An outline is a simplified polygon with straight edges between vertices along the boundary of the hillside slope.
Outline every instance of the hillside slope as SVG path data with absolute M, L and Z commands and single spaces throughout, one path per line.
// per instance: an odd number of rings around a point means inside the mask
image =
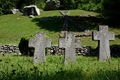
M 22 37 L 27 36 L 33 35 L 37 32 L 46 32 L 47 36 L 51 38 L 53 43 L 56 44 L 58 39 L 58 35 L 63 26 L 63 19 L 60 18 L 60 16 L 63 16 L 58 12 L 60 11 L 42 11 L 40 16 L 34 17 L 36 18 L 31 18 L 24 16 L 23 16 L 20 14 L 12 15 L 14 14 L 0 16 L 0 44 L 15 44 L 17 45 Z M 97 13 L 91 12 L 80 10 L 71 10 L 69 15 L 74 16 L 86 16 L 90 15 L 92 16 L 96 16 L 99 14 Z M 96 42 L 92 41 L 92 38 L 90 37 L 86 38 L 82 38 L 81 40 L 83 45 L 93 45 L 91 46 L 96 47 Z M 120 44 L 120 43 L 119 43 L 120 39 L 119 37 L 120 33 L 119 31 L 120 29 L 110 28 L 110 32 L 111 31 L 115 32 L 118 36 L 116 39 L 117 40 L 111 43 L 111 44 Z M 91 43 L 88 42 L 91 41 Z

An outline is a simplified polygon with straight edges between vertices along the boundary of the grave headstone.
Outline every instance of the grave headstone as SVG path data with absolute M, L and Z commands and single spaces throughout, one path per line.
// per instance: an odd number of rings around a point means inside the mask
M 41 15 L 40 14 L 40 9 L 36 7 L 38 6 L 35 5 L 28 5 L 30 6 L 25 6 L 23 10 L 23 14 L 26 16 L 32 16 L 30 15 L 35 16 Z
M 80 43 L 78 42 L 80 41 L 75 39 L 75 35 L 71 33 L 65 33 L 67 34 L 63 34 L 66 36 L 59 38 L 59 47 L 61 48 L 65 48 L 65 55 L 64 53 L 65 57 L 64 63 L 66 64 L 70 63 L 68 62 L 75 63 L 76 61 L 76 55 L 75 51 L 76 47 L 81 47 L 79 45 Z
M 42 63 L 46 61 L 45 54 L 45 48 L 52 46 L 51 45 L 51 40 L 50 39 L 46 39 L 45 37 L 45 33 L 41 32 L 40 32 L 36 34 L 35 38 L 33 38 L 29 39 L 29 47 L 31 47 L 35 48 L 34 55 L 34 61 L 32 62 L 37 63 L 41 62 Z
M 95 40 L 99 40 L 98 47 L 99 45 L 99 61 L 106 61 L 110 60 L 111 56 L 110 55 L 110 51 L 109 40 L 114 40 L 115 38 L 115 36 L 113 32 L 108 32 L 108 26 L 106 26 L 100 25 L 99 28 L 99 32 L 94 32 L 93 35 L 93 39 Z

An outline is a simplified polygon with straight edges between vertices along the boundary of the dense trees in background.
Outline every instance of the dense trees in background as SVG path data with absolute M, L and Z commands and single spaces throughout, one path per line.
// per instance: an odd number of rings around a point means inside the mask
M 14 6 L 15 7 L 17 6 L 13 3 L 16 3 L 16 0 L 0 0 L 0 14 L 6 14 L 10 12 L 10 8 L 11 10 Z
M 60 1 L 60 5 L 61 4 L 59 9 L 76 9 L 91 10 L 97 11 L 101 10 L 102 0 L 52 0 L 50 1 L 55 1 L 56 2 Z M 40 8 L 44 9 L 46 4 L 46 0 L 0 0 L 0 14 L 6 14 L 10 13 L 11 9 L 16 8 L 21 9 L 25 6 L 27 5 L 34 4 L 38 6 L 38 8 Z
M 103 12 L 102 12 L 104 15 L 104 17 L 105 15 L 108 22 L 113 24 L 120 25 L 120 0 L 103 0 L 103 5 L 102 3 L 103 8 Z
M 102 2 L 102 0 L 59 0 L 61 1 L 61 5 L 63 5 L 65 9 L 78 9 L 89 10 L 93 10 L 98 11 L 96 10 L 101 10 Z
M 56 2 L 54 3 L 60 2 L 60 6 L 59 9 L 79 9 L 93 11 L 101 12 L 105 15 L 107 19 L 116 20 L 118 17 L 120 20 L 120 0 L 50 0 L 52 1 Z M 45 9 L 46 4 L 46 0 L 0 0 L 0 14 L 6 14 L 10 13 L 11 9 L 12 9 L 16 8 L 21 9 L 25 6 L 32 4 L 38 5 L 37 6 L 38 8 Z
M 39 8 L 45 8 L 43 7 L 45 4 L 44 5 L 45 1 L 45 0 L 0 0 L 0 14 L 9 14 L 11 11 L 11 9 L 17 9 L 15 8 L 21 9 L 25 6 L 29 5 L 34 4 L 38 5 Z

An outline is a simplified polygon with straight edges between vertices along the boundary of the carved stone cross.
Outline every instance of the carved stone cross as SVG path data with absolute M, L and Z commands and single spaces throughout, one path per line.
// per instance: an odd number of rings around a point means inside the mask
M 38 32 L 35 37 L 36 38 L 33 38 L 29 39 L 29 47 L 31 47 L 35 48 L 34 55 L 34 61 L 32 62 L 37 63 L 42 62 L 42 63 L 46 61 L 45 54 L 45 48 L 50 47 L 51 47 L 51 40 L 49 39 L 47 39 L 44 37 L 45 35 L 46 34 L 42 32 Z
M 59 38 L 59 46 L 60 48 L 64 48 L 65 50 L 65 55 L 64 53 L 65 57 L 64 62 L 66 64 L 70 63 L 68 62 L 75 63 L 76 61 L 76 57 L 75 48 L 79 48 L 80 46 L 80 48 L 82 47 L 78 44 L 80 44 L 79 40 L 77 40 L 75 39 L 75 35 L 71 33 L 66 33 L 65 32 L 64 37 Z
M 99 45 L 99 61 L 106 61 L 110 60 L 111 56 L 110 55 L 110 51 L 109 40 L 114 40 L 115 38 L 114 33 L 112 32 L 108 32 L 108 26 L 106 26 L 100 25 L 99 28 L 99 32 L 94 32 L 93 34 L 94 40 L 99 40 L 98 47 Z

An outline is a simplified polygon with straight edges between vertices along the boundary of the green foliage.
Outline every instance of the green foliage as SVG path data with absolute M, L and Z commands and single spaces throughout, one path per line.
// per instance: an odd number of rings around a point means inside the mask
M 2 15 L 3 14 L 2 9 L 1 7 L 0 9 L 0 15 Z
M 61 1 L 61 5 L 63 5 L 65 9 L 77 9 L 90 10 L 95 10 L 96 11 L 101 10 L 102 3 L 101 5 L 102 0 L 59 0 Z
M 34 4 L 38 6 L 40 8 L 44 8 L 45 4 L 45 0 L 17 0 L 19 1 L 15 4 L 18 5 L 16 7 L 20 9 L 21 9 L 25 6 L 31 5 Z
M 106 21 L 109 21 L 109 24 L 113 23 L 112 24 L 120 25 L 120 21 L 119 23 L 120 19 L 120 0 L 103 0 L 103 13 L 108 20 Z
M 5 44 L 13 44 L 18 45 L 22 37 L 25 37 L 23 38 L 28 39 L 30 34 L 31 37 L 31 35 L 35 35 L 36 32 L 46 32 L 46 36 L 52 39 L 52 43 L 56 45 L 58 42 L 58 37 L 59 33 L 61 30 L 63 26 L 63 18 L 59 16 L 63 16 L 58 12 L 60 11 L 41 11 L 41 15 L 39 16 L 34 17 L 36 18 L 29 18 L 25 16 L 23 16 L 19 14 L 12 15 L 8 15 L 0 16 L 0 44 L 4 45 Z M 73 16 L 86 16 L 90 15 L 95 16 L 99 15 L 98 13 L 86 11 L 80 10 L 69 10 L 70 14 L 68 15 Z M 97 42 L 93 41 L 91 37 L 84 37 L 86 38 L 81 38 L 81 43 L 82 45 L 91 46 L 94 48 L 98 47 L 97 46 Z M 89 26 L 89 29 L 93 31 L 94 30 L 96 29 L 96 26 L 92 26 L 87 24 L 91 22 L 92 21 L 84 20 L 80 21 L 79 18 L 77 21 L 75 18 L 75 22 L 81 23 L 83 26 L 84 24 L 87 29 L 88 29 Z M 115 32 L 116 35 L 120 35 L 120 31 L 119 31 L 120 29 L 116 28 L 109 28 L 111 32 Z M 116 37 L 116 40 L 111 42 L 111 45 L 115 45 L 116 44 L 120 45 L 120 38 L 118 37 Z M 77 29 L 78 29 L 77 27 L 72 25 L 72 28 L 70 25 L 70 30 L 74 31 L 73 32 Z M 28 35 L 27 37 L 25 36 Z M 94 22 L 93 24 L 95 24 Z
M 44 9 L 46 5 L 45 0 L 41 0 L 41 2 L 38 1 L 34 3 L 36 4 L 38 8 L 43 9 Z
M 62 5 L 63 5 L 65 9 L 75 9 L 76 7 L 75 0 L 60 0 L 61 4 Z
M 29 39 L 34 37 L 34 35 L 23 35 L 23 37 L 22 38 L 26 40 L 30 40 Z
M 15 8 L 16 6 L 14 3 L 17 1 L 15 0 L 1 0 L 0 3 L 0 14 L 7 14 L 11 12 L 11 9 Z
M 55 3 L 59 2 L 60 1 L 60 3 L 62 7 L 61 9 L 76 9 L 91 10 L 95 10 L 95 11 L 99 10 L 100 12 L 101 8 L 102 4 L 101 5 L 102 0 L 57 0 L 52 0 L 56 2 Z M 11 9 L 16 8 L 21 9 L 25 6 L 29 5 L 34 4 L 38 6 L 38 8 L 44 9 L 46 5 L 46 0 L 1 0 L 0 3 L 0 14 L 7 14 L 11 12 Z
M 19 0 L 17 3 L 17 8 L 21 8 L 20 9 L 24 7 L 25 6 L 27 6 L 33 4 L 37 5 L 38 9 L 39 8 L 45 9 L 44 8 L 46 4 L 45 5 L 45 0 Z
M 76 64 L 72 64 L 64 65 L 64 57 L 60 55 L 47 55 L 46 58 L 46 63 L 37 64 L 33 64 L 33 57 L 27 57 L 19 55 L 11 54 L 3 54 L 5 55 L 0 54 L 0 80 L 35 80 L 119 80 L 120 78 L 120 67 L 119 63 L 120 59 L 118 58 L 112 58 L 112 61 L 108 62 L 99 62 L 96 57 L 89 57 L 77 56 L 77 60 Z
M 21 9 L 25 6 L 32 5 L 30 4 L 35 4 L 39 6 L 39 8 L 44 8 L 45 6 L 45 0 L 0 0 L 0 14 L 7 14 L 11 13 L 11 9 L 12 9 L 16 8 Z
M 112 16 L 115 15 L 117 16 L 120 15 L 120 10 L 119 12 L 120 6 L 120 0 L 115 0 L 117 1 L 111 0 L 104 0 L 103 3 L 103 7 L 106 12 L 110 15 Z
M 0 44 L 19 44 L 20 41 L 23 36 L 24 38 L 24 35 L 35 35 L 36 32 L 46 32 L 46 35 L 50 38 L 51 38 L 54 44 L 56 44 L 58 40 L 58 35 L 61 30 L 63 26 L 63 20 L 64 19 L 58 18 L 63 15 L 60 15 L 59 11 L 41 11 L 41 15 L 39 16 L 34 17 L 36 18 L 29 18 L 25 16 L 23 16 L 19 14 L 12 15 L 8 15 L 0 16 Z M 75 16 L 79 15 L 83 16 L 90 15 L 98 15 L 97 13 L 91 12 L 80 10 L 71 10 L 70 13 L 70 15 Z M 51 20 L 43 20 L 41 19 L 46 19 L 47 17 Z M 58 15 L 59 17 L 57 17 Z

